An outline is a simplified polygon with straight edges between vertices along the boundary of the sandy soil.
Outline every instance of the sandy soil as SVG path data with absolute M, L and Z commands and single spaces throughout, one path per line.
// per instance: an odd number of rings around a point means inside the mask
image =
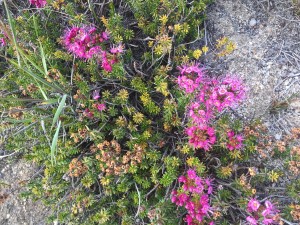
M 43 206 L 41 202 L 34 202 L 28 199 L 21 198 L 19 195 L 21 192 L 25 190 L 25 185 L 28 180 L 32 178 L 32 176 L 36 175 L 37 168 L 32 165 L 21 160 L 11 159 L 7 158 L 0 160 L 0 225 L 41 225 L 45 224 L 45 220 L 46 216 L 49 212 L 47 208 Z
M 248 95 L 248 99 L 242 107 L 240 107 L 240 111 L 246 118 L 262 118 L 273 134 L 279 139 L 283 133 L 288 133 L 290 128 L 300 126 L 300 101 L 299 97 L 300 85 L 299 81 L 300 73 L 300 18 L 295 17 L 295 10 L 292 0 L 225 0 L 216 0 L 214 4 L 209 8 L 207 26 L 207 42 L 212 43 L 217 39 L 223 36 L 229 37 L 237 46 L 236 50 L 230 55 L 224 58 L 217 60 L 208 57 L 207 65 L 218 72 L 236 74 L 244 80 L 249 88 Z

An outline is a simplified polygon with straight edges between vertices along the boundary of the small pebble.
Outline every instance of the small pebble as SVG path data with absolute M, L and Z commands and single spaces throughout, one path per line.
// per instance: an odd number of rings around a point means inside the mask
M 278 133 L 276 134 L 275 135 L 276 140 L 280 140 L 282 135 Z
M 252 27 L 256 25 L 257 23 L 256 19 L 252 18 L 249 22 L 250 27 Z

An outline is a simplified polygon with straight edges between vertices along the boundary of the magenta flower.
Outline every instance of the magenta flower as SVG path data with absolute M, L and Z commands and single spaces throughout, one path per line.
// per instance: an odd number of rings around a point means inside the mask
M 277 210 L 275 206 L 274 207 L 274 203 L 273 205 L 270 201 L 266 200 L 264 204 L 266 208 L 267 209 L 272 212 L 276 212 L 276 213 L 280 210 Z
M 219 112 L 228 107 L 234 107 L 244 98 L 245 94 L 245 89 L 243 84 L 238 78 L 227 75 L 226 77 L 220 80 L 214 79 L 206 80 L 201 87 L 199 91 L 198 100 L 202 103 L 209 109 L 213 111 L 217 110 Z
M 178 67 L 180 71 L 181 75 L 187 74 L 191 74 L 192 75 L 193 73 L 199 75 L 203 75 L 203 68 L 200 68 L 198 64 L 194 63 L 196 64 L 188 65 L 184 65 L 180 67 Z
M 190 215 L 186 215 L 185 220 L 187 223 L 187 225 L 193 225 L 193 219 Z
M 187 171 L 187 175 L 189 179 L 193 179 L 194 180 L 197 176 L 196 172 L 195 171 L 195 170 L 190 169 Z
M 262 216 L 265 217 L 266 217 L 273 213 L 273 211 L 269 208 L 267 208 L 262 211 Z
M 256 212 L 260 206 L 260 204 L 256 199 L 252 198 L 248 203 L 247 208 L 248 212 Z
M 203 79 L 203 69 L 198 66 L 198 64 L 195 64 L 191 65 L 185 65 L 181 67 L 178 67 L 181 75 L 177 77 L 177 82 L 180 88 L 185 90 L 184 91 L 187 93 L 193 93 L 199 86 Z
M 264 206 L 263 206 L 255 199 L 253 198 L 249 200 L 247 207 L 247 211 L 253 214 L 254 216 L 255 217 L 249 216 L 245 219 L 247 220 L 249 224 L 258 224 L 260 221 L 260 224 L 268 225 L 273 224 L 278 224 L 278 221 L 275 221 L 274 219 L 276 215 L 279 211 L 275 207 L 270 201 L 265 201 Z M 259 220 L 258 222 L 258 218 L 260 218 Z M 263 209 L 262 211 L 260 210 Z
M 230 75 L 226 75 L 225 77 L 218 88 L 218 92 L 220 93 L 224 93 L 224 94 L 220 96 L 223 96 L 224 106 L 230 106 L 234 107 L 235 106 L 244 99 L 246 91 L 245 87 L 241 80 L 238 77 Z
M 6 44 L 6 41 L 4 37 L 2 38 L 0 38 L 0 47 L 2 47 L 6 46 L 7 42 Z
M 237 150 L 241 149 L 243 145 L 242 146 L 243 139 L 244 138 L 240 135 L 235 134 L 234 131 L 229 131 L 227 134 L 227 136 L 229 140 L 227 144 L 227 147 L 230 151 Z
M 215 132 L 213 128 L 208 126 L 202 127 L 197 126 L 193 126 L 186 129 L 186 132 L 189 137 L 189 142 L 193 147 L 198 148 L 202 148 L 206 151 L 208 151 L 211 147 L 211 145 L 215 143 L 216 139 Z
M 100 97 L 99 90 L 94 90 L 92 96 L 94 100 L 98 100 Z
M 273 219 L 269 218 L 264 218 L 262 222 L 262 223 L 266 225 L 273 224 L 273 222 L 275 222 Z
M 123 51 L 123 47 L 120 43 L 117 47 L 111 48 L 110 52 L 114 54 L 122 53 Z
M 29 0 L 30 4 L 33 5 L 38 8 L 42 8 L 46 6 L 45 5 L 47 4 L 47 1 L 45 0 Z
M 192 169 L 189 169 L 184 177 L 183 175 L 178 178 L 179 182 L 183 184 L 181 188 L 179 189 L 181 193 L 179 195 L 176 190 L 171 192 L 171 201 L 177 205 L 182 206 L 186 209 L 188 214 L 186 215 L 185 220 L 188 224 L 195 225 L 201 223 L 208 224 L 209 222 L 205 219 L 208 219 L 209 215 L 213 210 L 211 206 L 208 192 L 208 188 L 211 187 L 211 179 L 207 178 L 208 179 L 203 179 L 197 175 L 196 171 Z M 207 190 L 207 194 L 205 193 Z M 211 224 L 213 224 L 211 220 Z
M 184 176 L 180 176 L 178 179 L 179 182 L 184 183 L 187 181 L 186 177 Z
M 107 54 L 107 52 L 103 51 L 101 55 L 102 59 L 102 67 L 105 71 L 110 72 L 112 71 L 112 65 L 116 63 L 117 61 L 118 60 L 114 59 L 109 60 Z
M 212 114 L 211 112 L 207 110 L 205 106 L 198 102 L 193 102 L 189 107 L 189 112 L 188 114 L 191 119 L 192 119 L 193 123 L 197 124 L 197 125 L 202 127 L 207 125 L 212 116 Z
M 89 59 L 90 58 L 91 58 L 95 55 L 102 51 L 100 46 L 94 46 L 96 47 L 91 47 L 90 49 L 86 51 L 86 55 L 85 57 Z
M 106 32 L 102 32 L 102 37 L 104 40 L 108 40 L 109 38 L 109 33 L 105 31 Z
M 263 224 L 269 225 L 267 224 L 273 224 L 273 222 L 275 222 L 272 218 L 280 211 L 276 209 L 276 208 L 271 202 L 267 200 L 266 202 L 265 200 L 264 206 L 265 204 L 265 208 L 261 213 L 264 218 L 263 220 Z
M 177 195 L 177 199 L 178 197 L 177 201 L 179 206 L 183 206 L 189 199 L 189 197 L 184 193 L 180 193 L 182 194 Z
M 88 108 L 84 110 L 83 114 L 85 117 L 92 118 L 94 117 L 94 115 Z
M 175 190 L 174 189 L 171 193 L 171 199 L 172 203 L 177 203 L 178 200 L 177 195 L 177 191 Z
M 102 67 L 105 71 L 110 72 L 112 71 L 112 64 L 106 59 L 105 58 L 102 62 Z
M 95 34 L 96 28 L 92 26 L 83 26 L 81 27 L 73 27 L 67 30 L 63 38 L 63 42 L 68 51 L 80 58 L 86 59 L 90 59 L 91 58 L 102 51 L 100 46 L 97 45 L 97 35 Z
M 106 108 L 105 104 L 101 103 L 102 104 L 98 103 L 100 104 L 96 104 L 96 108 L 97 108 L 99 112 L 100 110 L 100 112 L 105 110 Z
M 249 221 L 249 224 L 253 225 L 257 225 L 258 223 L 258 221 L 254 218 L 250 216 L 249 215 L 246 219 L 248 223 Z

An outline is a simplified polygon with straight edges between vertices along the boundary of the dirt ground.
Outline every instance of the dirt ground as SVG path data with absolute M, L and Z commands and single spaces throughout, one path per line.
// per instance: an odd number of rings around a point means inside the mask
M 223 36 L 228 37 L 236 44 L 236 50 L 231 54 L 226 57 L 216 61 L 209 57 L 206 64 L 218 72 L 235 74 L 243 79 L 249 88 L 247 101 L 239 110 L 241 114 L 248 118 L 262 118 L 272 133 L 276 138 L 280 139 L 284 133 L 289 133 L 290 127 L 300 127 L 300 102 L 299 98 L 300 84 L 300 18 L 295 15 L 296 9 L 291 0 L 216 0 L 209 10 L 207 25 L 207 42 L 213 44 L 215 40 Z
M 32 176 L 36 175 L 37 169 L 32 165 L 23 161 L 12 158 L 5 158 L 0 160 L 0 225 L 41 225 L 45 224 L 45 220 L 46 216 L 49 212 L 47 208 L 43 206 L 41 202 L 34 202 L 30 200 L 24 199 L 19 196 L 20 192 L 25 190 L 24 185 Z
M 244 105 L 238 109 L 239 114 L 246 118 L 262 118 L 272 134 L 279 140 L 284 133 L 288 133 L 290 128 L 300 126 L 300 102 L 298 94 L 300 90 L 300 18 L 295 15 L 295 9 L 291 0 L 217 0 L 209 7 L 208 18 L 205 25 L 206 29 L 206 40 L 209 45 L 214 45 L 215 40 L 223 36 L 229 37 L 236 44 L 237 48 L 231 55 L 217 60 L 210 55 L 206 59 L 206 67 L 218 73 L 231 73 L 241 77 L 249 87 L 248 99 Z M 45 219 L 49 212 L 40 202 L 33 202 L 29 200 L 24 200 L 19 197 L 20 192 L 24 190 L 23 183 L 36 174 L 36 168 L 26 162 L 9 158 L 0 159 L 0 225 L 40 225 L 45 224 Z

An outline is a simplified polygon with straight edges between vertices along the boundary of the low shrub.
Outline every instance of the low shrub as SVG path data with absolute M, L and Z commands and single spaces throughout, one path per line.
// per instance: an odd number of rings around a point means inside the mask
M 179 224 L 185 222 L 189 224 L 229 224 L 248 223 L 279 224 L 284 220 L 280 215 L 282 207 L 270 202 L 264 188 L 277 181 L 279 174 L 275 171 L 266 171 L 263 163 L 254 160 L 262 157 L 267 143 L 270 151 L 278 151 L 275 145 L 267 135 L 264 127 L 257 122 L 248 124 L 230 113 L 246 98 L 246 87 L 238 77 L 232 75 L 216 76 L 200 65 L 203 56 L 209 51 L 208 46 L 201 45 L 202 29 L 206 8 L 210 1 L 165 0 L 87 1 L 56 0 L 52 1 L 38 0 L 27 3 L 22 2 L 10 5 L 4 0 L 6 19 L 1 18 L 1 55 L 4 74 L 1 79 L 1 103 L 4 121 L 0 124 L 3 131 L 12 130 L 5 139 L 5 149 L 22 152 L 25 158 L 40 166 L 41 173 L 28 183 L 28 191 L 22 195 L 43 200 L 45 204 L 52 208 L 53 214 L 48 220 L 63 224 Z M 228 54 L 236 48 L 228 39 L 222 38 L 215 47 L 219 50 L 218 57 Z M 285 149 L 286 155 L 293 155 L 292 160 L 288 165 L 298 172 L 297 161 L 300 155 Z M 289 191 L 298 203 L 297 189 L 299 182 L 291 182 Z M 291 220 L 296 218 L 295 204 L 287 212 L 293 211 Z M 191 49 L 190 45 L 198 41 L 201 48 Z M 299 134 L 295 129 L 293 137 L 289 137 L 291 144 Z

